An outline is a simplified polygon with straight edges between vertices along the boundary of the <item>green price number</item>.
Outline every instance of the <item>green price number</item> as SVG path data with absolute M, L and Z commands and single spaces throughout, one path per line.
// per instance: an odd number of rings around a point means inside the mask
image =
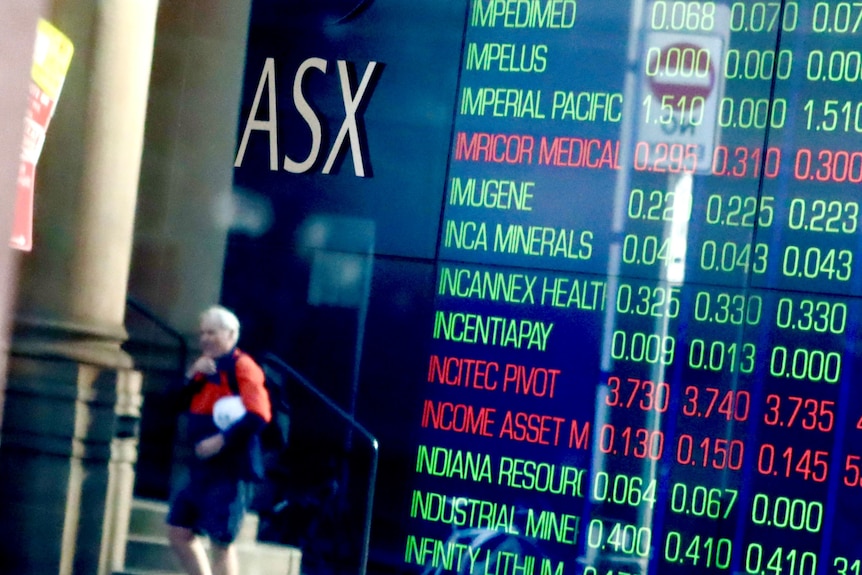
M 728 569 L 731 563 L 733 544 L 730 539 L 704 536 L 683 534 L 676 531 L 669 531 L 665 539 L 664 554 L 664 560 L 669 563 L 694 567 Z
M 746 573 L 750 575 L 816 575 L 818 556 L 814 552 L 778 547 L 771 551 L 766 549 L 761 543 L 751 542 L 746 549 L 745 564 Z

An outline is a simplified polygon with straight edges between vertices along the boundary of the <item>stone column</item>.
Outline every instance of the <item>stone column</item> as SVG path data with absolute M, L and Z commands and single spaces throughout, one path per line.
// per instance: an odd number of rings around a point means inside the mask
M 196 337 L 200 310 L 219 301 L 228 230 L 237 220 L 233 200 L 233 174 L 251 0 L 173 0 L 160 5 L 150 96 L 151 108 L 159 112 L 147 125 L 140 191 L 147 199 L 146 205 L 141 205 L 136 223 L 135 256 L 132 266 L 132 293 L 183 333 Z M 157 275 L 149 272 L 154 266 L 160 271 Z
M 37 168 L 33 251 L 22 258 L 9 370 L 3 439 L 0 449 L 0 564 L 6 572 L 20 574 L 107 575 L 121 566 L 133 478 L 141 377 L 120 347 L 125 338 L 124 319 L 141 154 L 158 0 L 55 0 L 46 17 L 72 40 L 76 52 Z

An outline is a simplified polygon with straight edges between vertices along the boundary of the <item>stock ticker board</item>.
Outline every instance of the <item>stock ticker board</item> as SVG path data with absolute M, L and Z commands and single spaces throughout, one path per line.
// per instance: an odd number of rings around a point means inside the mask
M 393 256 L 430 262 L 435 270 L 432 317 L 411 336 L 424 348 L 423 378 L 399 384 L 420 399 L 404 434 L 414 438 L 398 545 L 404 571 L 474 575 L 593 575 L 721 573 L 755 575 L 862 575 L 862 396 L 858 338 L 862 289 L 860 210 L 862 165 L 862 2 L 736 1 L 473 0 L 466 2 L 372 2 L 314 15 L 311 8 L 291 19 L 274 7 L 253 12 L 236 178 L 250 188 L 283 191 L 289 181 L 302 209 L 355 214 L 376 222 L 378 258 Z M 287 41 L 273 20 L 296 23 L 298 35 Z

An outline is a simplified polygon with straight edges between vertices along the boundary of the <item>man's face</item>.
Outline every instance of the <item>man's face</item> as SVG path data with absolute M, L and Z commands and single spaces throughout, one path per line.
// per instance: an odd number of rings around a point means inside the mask
M 212 358 L 216 358 L 229 352 L 233 346 L 233 332 L 221 326 L 216 320 L 210 318 L 206 318 L 201 321 L 200 330 L 200 344 L 204 355 Z

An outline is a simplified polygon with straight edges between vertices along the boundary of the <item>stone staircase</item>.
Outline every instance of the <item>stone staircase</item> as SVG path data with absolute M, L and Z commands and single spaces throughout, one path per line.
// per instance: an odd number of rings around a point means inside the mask
M 133 501 L 126 549 L 125 568 L 113 575 L 184 575 L 170 549 L 166 534 L 165 519 L 168 507 L 165 502 L 137 498 Z M 301 551 L 297 548 L 256 541 L 258 518 L 253 514 L 247 514 L 236 542 L 240 565 L 240 575 L 300 575 Z

